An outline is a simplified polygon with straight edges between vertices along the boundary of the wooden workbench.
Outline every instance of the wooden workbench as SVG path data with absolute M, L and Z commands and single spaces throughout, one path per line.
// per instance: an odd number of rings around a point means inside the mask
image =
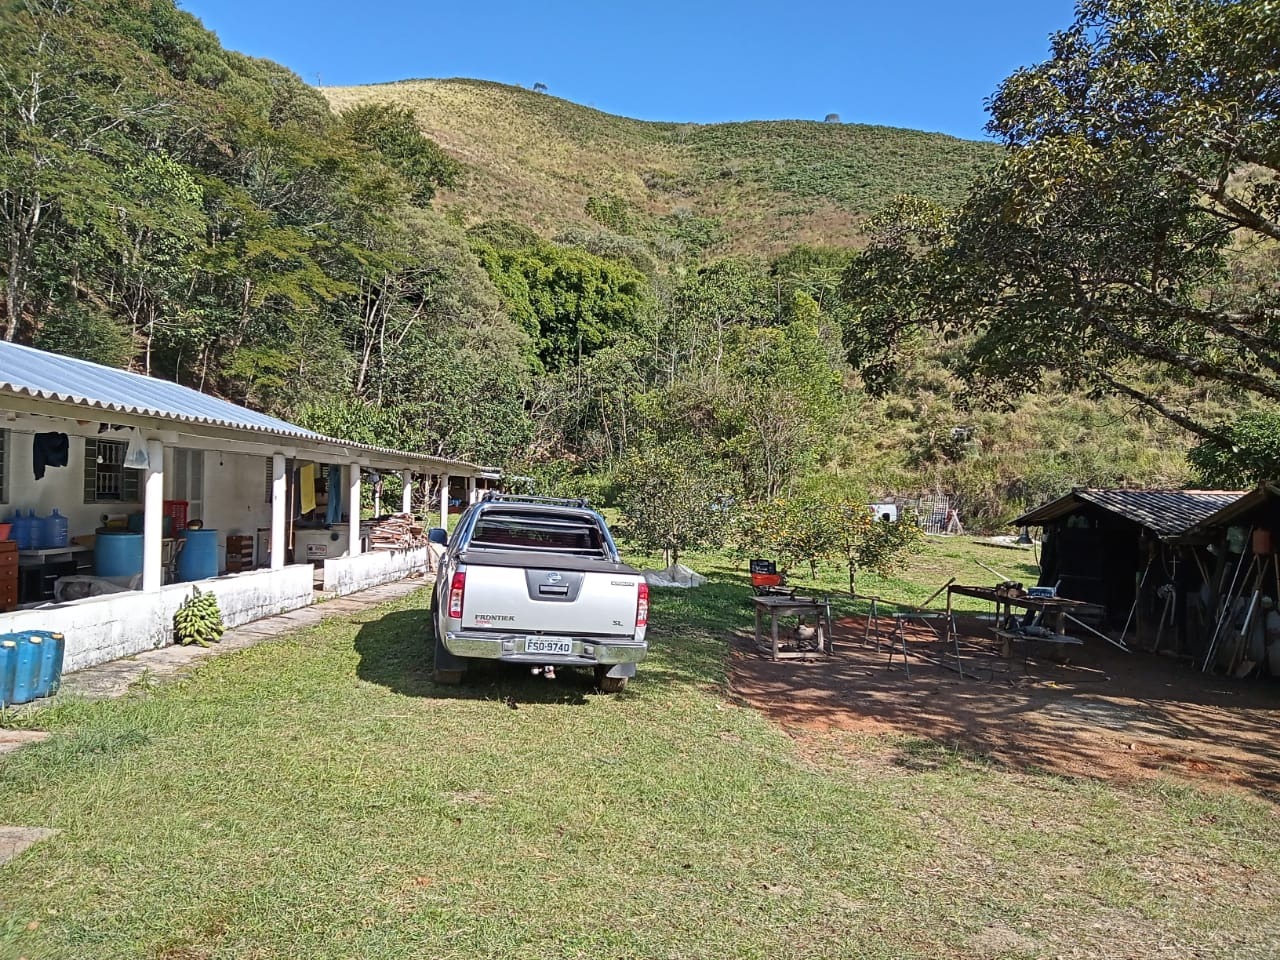
M 751 596 L 755 611 L 755 642 L 758 649 L 769 654 L 773 660 L 810 658 L 815 652 L 830 654 L 832 650 L 832 627 L 829 601 L 806 597 L 770 596 Z M 787 614 L 801 615 L 812 614 L 815 622 L 817 650 L 780 650 L 778 617 Z M 762 637 L 763 616 L 767 610 L 770 620 L 769 642 Z
M 949 618 L 952 612 L 952 597 L 957 595 L 984 600 L 992 603 L 995 607 L 996 619 L 993 632 L 1002 643 L 1002 652 L 1007 657 L 1012 655 L 1012 644 L 1015 640 L 1051 643 L 1062 645 L 1080 645 L 1083 641 L 1066 633 L 1067 616 L 1077 617 L 1098 610 L 1097 605 L 1061 597 L 1013 596 L 992 587 L 952 584 L 947 587 L 947 612 Z M 1053 634 L 1045 635 L 1026 634 L 1009 630 L 1004 625 L 1010 620 L 1014 608 L 1041 613 L 1043 619 L 1052 619 Z

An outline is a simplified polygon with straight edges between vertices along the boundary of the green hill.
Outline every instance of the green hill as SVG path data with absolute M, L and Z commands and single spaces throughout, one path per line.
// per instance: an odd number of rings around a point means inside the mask
M 448 78 L 321 90 L 337 111 L 360 102 L 392 102 L 413 108 L 425 132 L 466 165 L 467 174 L 455 192 L 442 194 L 442 202 L 468 222 L 501 217 L 525 223 L 550 236 L 566 228 L 595 225 L 586 211 L 588 199 L 612 194 L 624 199 L 637 218 L 668 234 L 724 251 L 778 252 L 799 243 L 858 244 L 861 222 L 897 193 L 916 193 L 947 204 L 960 200 L 973 176 L 996 157 L 995 146 L 941 135 L 888 127 L 803 121 L 770 121 L 705 125 L 646 122 L 615 116 L 542 93 L 485 81 Z

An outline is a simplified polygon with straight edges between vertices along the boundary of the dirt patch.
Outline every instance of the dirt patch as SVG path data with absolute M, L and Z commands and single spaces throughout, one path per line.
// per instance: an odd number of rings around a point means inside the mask
M 6 826 L 0 826 L 0 866 L 18 856 L 37 843 L 54 835 L 57 831 L 51 829 L 36 827 Z
M 1121 781 L 1164 776 L 1243 789 L 1280 803 L 1280 685 L 1271 680 L 1240 681 L 1208 676 L 1183 661 L 1137 652 L 1126 654 L 1098 640 L 1071 649 L 1069 659 L 1055 660 L 1054 650 L 1018 652 L 1011 659 L 1000 656 L 985 622 L 961 617 L 959 672 L 954 647 L 943 644 L 927 625 L 907 628 L 909 678 L 898 647 L 891 662 L 888 641 L 864 643 L 865 620 L 842 620 L 836 626 L 834 656 L 818 662 L 773 662 L 759 655 L 745 638 L 734 638 L 730 685 L 734 693 L 793 731 L 839 731 L 916 736 L 968 748 L 1012 767 Z

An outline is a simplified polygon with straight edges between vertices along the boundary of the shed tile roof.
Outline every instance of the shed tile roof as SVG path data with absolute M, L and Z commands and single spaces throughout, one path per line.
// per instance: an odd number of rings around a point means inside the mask
M 451 461 L 329 437 L 288 422 L 175 383 L 11 343 L 0 341 L 0 394 L 70 403 L 108 413 L 120 413 L 180 423 L 217 427 L 367 451 L 373 453 L 480 470 L 475 465 L 459 461 Z
M 1079 488 L 1012 521 L 1018 526 L 1040 526 L 1074 512 L 1081 504 L 1088 503 L 1132 521 L 1150 530 L 1160 537 L 1172 537 L 1183 533 L 1216 512 L 1233 503 L 1243 495 L 1242 491 L 1196 490 L 1148 490 Z
M 1213 528 L 1226 526 L 1250 513 L 1273 499 L 1280 499 L 1280 486 L 1273 484 L 1264 484 L 1246 493 L 1197 522 L 1186 533 L 1196 535 L 1203 534 Z

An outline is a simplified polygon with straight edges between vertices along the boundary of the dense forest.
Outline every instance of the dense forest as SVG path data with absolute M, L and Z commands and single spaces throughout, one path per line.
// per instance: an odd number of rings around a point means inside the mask
M 0 221 L 5 267 L 4 338 L 176 380 L 335 435 L 486 462 L 610 500 L 646 469 L 684 476 L 704 500 L 765 499 L 834 485 L 854 496 L 945 491 L 976 526 L 998 526 L 1019 508 L 1078 484 L 1245 483 L 1271 474 L 1280 460 L 1277 259 L 1277 5 L 1266 0 L 1090 0 L 1052 44 L 1050 59 L 1013 75 L 991 101 L 993 145 L 850 124 L 640 125 L 530 91 L 456 80 L 319 92 L 279 65 L 232 52 L 170 0 L 0 0 Z

